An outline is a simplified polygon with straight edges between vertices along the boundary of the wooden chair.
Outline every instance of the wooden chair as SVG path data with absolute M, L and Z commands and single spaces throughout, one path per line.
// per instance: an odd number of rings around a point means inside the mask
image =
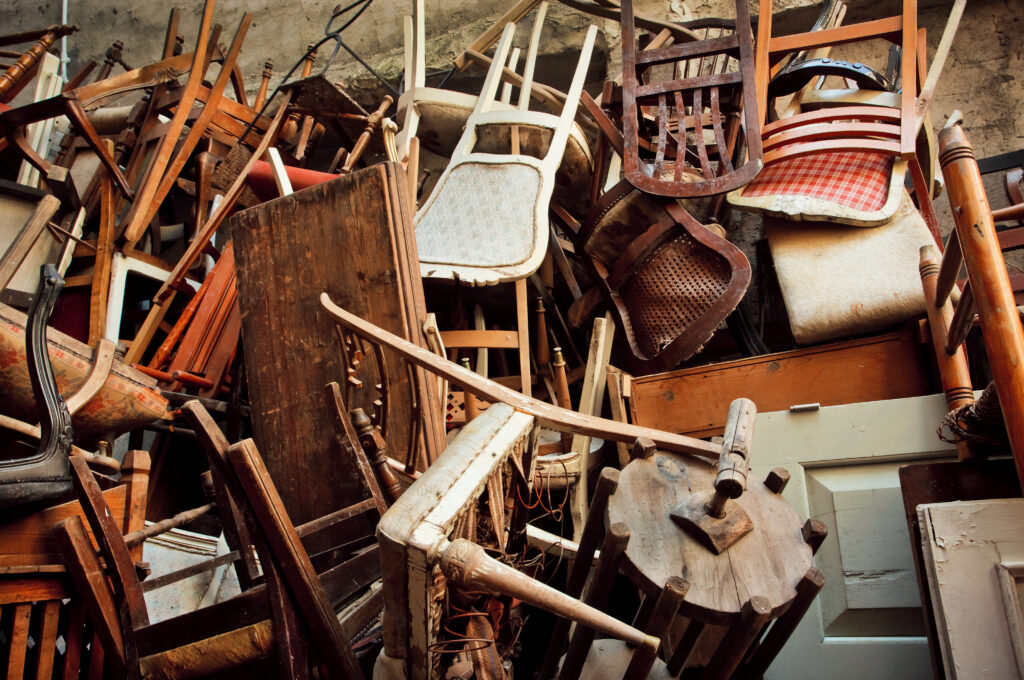
M 525 514 L 505 511 L 508 495 L 529 490 L 536 445 L 536 419 L 505 404 L 495 404 L 465 427 L 442 455 L 383 516 L 377 533 L 383 562 L 391 566 L 384 572 L 384 649 L 378 658 L 375 678 L 443 678 L 443 651 L 479 645 L 480 640 L 460 638 L 453 617 L 446 617 L 440 602 L 446 598 L 472 614 L 493 596 L 510 596 L 637 645 L 639 652 L 653 658 L 658 640 L 532 578 L 485 553 L 483 545 L 514 558 L 525 529 Z M 492 521 L 488 530 L 478 529 L 477 513 L 486 513 Z M 493 650 L 485 658 L 498 659 Z
M 531 388 L 525 279 L 541 265 L 549 238 L 548 211 L 556 171 L 562 159 L 593 48 L 597 28 L 588 31 L 565 106 L 559 117 L 529 110 L 530 94 L 545 4 L 541 7 L 535 24 L 517 109 L 512 111 L 498 110 L 495 105 L 502 67 L 508 57 L 515 25 L 508 23 L 472 115 L 445 171 L 414 218 L 421 274 L 424 278 L 451 279 L 477 286 L 515 281 L 517 328 L 515 343 L 519 354 L 521 389 L 528 394 Z M 481 128 L 498 125 L 532 130 L 552 135 L 542 160 L 521 152 L 518 133 L 512 133 L 511 154 L 483 153 L 476 151 Z M 482 192 L 489 196 L 486 202 L 469 201 L 467 197 Z M 467 203 L 475 203 L 480 209 L 466 210 Z M 493 346 L 488 339 L 474 346 Z M 458 346 L 446 337 L 447 347 Z
M 327 529 L 337 531 L 341 524 L 378 507 L 372 499 L 338 511 L 301 527 L 292 527 L 251 440 L 230 447 L 198 402 L 190 402 L 184 410 L 208 452 L 223 527 L 241 583 L 247 590 L 230 600 L 157 623 L 150 623 L 142 593 L 148 588 L 140 582 L 126 550 L 133 537 L 124 535 L 112 524 L 91 474 L 79 464 L 74 466 L 76 487 L 107 567 L 108 582 L 80 519 L 60 523 L 56 529 L 70 574 L 96 623 L 105 651 L 117 668 L 128 676 L 191 677 L 221 672 L 273 655 L 276 649 L 281 672 L 289 677 L 308 677 L 310 658 L 301 624 L 309 627 L 317 658 L 337 677 L 360 677 L 348 640 L 368 623 L 368 617 L 379 608 L 379 595 L 372 591 L 339 622 L 333 610 L 357 594 L 380 575 L 375 550 L 364 551 L 341 563 L 316 558 L 321 565 L 319 575 L 299 539 Z M 258 582 L 249 542 L 255 545 L 263 570 L 263 583 Z M 155 534 L 147 528 L 143 536 Z
M 624 179 L 600 196 L 583 224 L 573 237 L 604 297 L 623 330 L 637 371 L 645 373 L 667 370 L 698 351 L 742 299 L 750 280 L 751 268 L 742 251 L 700 223 L 675 201 L 649 196 Z M 608 114 L 586 95 L 581 99 L 602 130 L 599 146 L 608 145 L 614 152 L 625 153 L 622 138 Z
M 830 162 L 836 156 L 863 164 L 890 163 L 897 159 L 907 162 L 919 207 L 934 238 L 941 245 L 937 220 L 931 207 L 931 184 L 924 174 L 917 153 L 917 137 L 963 9 L 963 3 L 957 3 L 951 13 L 932 67 L 925 78 L 925 64 L 920 61 L 916 3 L 907 0 L 900 15 L 874 21 L 780 37 L 772 37 L 772 3 L 762 3 L 758 27 L 756 70 L 759 120 L 763 123 L 762 131 L 765 171 L 758 179 L 762 181 L 785 168 L 804 173 L 803 166 L 815 162 Z M 862 41 L 882 38 L 902 48 L 900 75 L 902 89 L 897 106 L 839 106 L 808 112 L 769 122 L 769 83 L 772 66 L 793 52 Z
M 7 642 L 3 658 L 5 677 L 12 679 L 60 677 L 67 680 L 104 677 L 103 651 L 98 638 L 88 633 L 94 623 L 87 614 L 84 601 L 76 591 L 70 579 L 52 530 L 55 524 L 72 516 L 81 517 L 84 512 L 78 501 L 72 500 L 15 520 L 9 520 L 0 525 L 0 565 L 4 574 L 0 577 L 0 619 Z M 121 466 L 121 483 L 104 491 L 103 497 L 113 520 L 124 533 L 135 531 L 144 524 L 148 467 L 141 458 L 129 453 Z M 57 643 L 63 637 L 63 646 Z
M 699 678 L 760 677 L 795 628 L 825 582 L 822 574 L 810 564 L 827 531 L 822 523 L 812 519 L 803 524 L 781 494 L 790 476 L 783 468 L 772 471 L 763 483 L 748 471 L 756 409 L 751 401 L 737 398 L 731 405 L 717 469 L 704 460 L 687 459 L 659 451 L 652 442 L 638 441 L 633 448 L 634 459 L 622 472 L 607 505 L 606 524 L 621 523 L 640 538 L 625 547 L 623 570 L 646 596 L 639 618 L 646 619 L 670 578 L 682 576 L 690 585 L 679 609 L 681 634 L 672 634 L 665 666 L 657 665 L 653 677 L 675 677 L 686 667 Z
M 737 1 L 735 27 L 731 35 L 719 28 L 717 37 L 638 52 L 631 0 L 622 4 L 621 20 L 623 43 L 623 161 L 626 179 L 640 190 L 663 196 L 690 197 L 723 193 L 748 183 L 761 170 L 761 147 L 757 115 L 753 44 L 747 0 Z M 731 158 L 732 145 L 727 138 L 735 135 L 741 108 L 744 120 L 746 161 Z M 644 107 L 652 108 L 656 132 L 646 132 Z M 708 132 L 714 140 L 714 151 L 709 151 Z M 712 166 L 711 155 L 717 155 L 717 167 Z
M 234 252 L 230 242 L 221 252 L 220 257 L 203 282 L 199 289 L 183 310 L 174 326 L 147 365 L 138 369 L 166 383 L 169 391 L 179 391 L 184 387 L 198 389 L 197 396 L 217 398 L 239 345 L 241 324 L 237 292 Z
M 1024 405 L 1021 388 L 1024 383 L 1024 367 L 1020 363 L 1024 354 L 1024 336 L 990 209 L 973 150 L 959 125 L 942 130 L 939 136 L 939 157 L 956 226 L 949 239 L 936 276 L 934 297 L 928 306 L 929 321 L 939 336 L 946 335 L 943 351 L 950 356 L 943 382 L 948 396 L 966 398 L 970 387 L 969 376 L 965 376 L 958 353 L 977 312 L 993 379 L 1019 478 L 1024 479 L 1024 421 L 1019 416 Z M 966 267 L 968 280 L 955 311 L 950 317 L 950 294 L 962 266 Z M 1002 213 L 1000 217 L 1013 216 L 1014 210 Z

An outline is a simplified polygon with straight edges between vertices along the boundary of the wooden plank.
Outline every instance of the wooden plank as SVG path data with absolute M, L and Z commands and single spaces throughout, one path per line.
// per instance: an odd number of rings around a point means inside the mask
M 718 446 L 698 439 L 581 414 L 540 401 L 516 392 L 496 382 L 482 377 L 380 328 L 333 303 L 327 292 L 321 294 L 321 303 L 331 317 L 339 324 L 365 338 L 393 349 L 408 361 L 423 367 L 491 403 L 502 402 L 511 406 L 520 412 L 535 417 L 540 425 L 548 428 L 616 441 L 632 442 L 639 437 L 649 438 L 661 449 L 717 460 L 720 452 Z
M 346 458 L 333 436 L 332 416 L 319 396 L 327 382 L 347 380 L 335 329 L 318 302 L 315 291 L 325 291 L 383 327 L 425 347 L 421 327 L 425 312 L 405 189 L 405 178 L 397 164 L 385 163 L 268 202 L 234 216 L 229 225 L 235 237 L 239 297 L 255 439 L 289 513 L 298 522 L 306 522 L 330 511 L 361 501 L 365 497 L 355 461 Z M 412 389 L 418 389 L 418 404 L 430 404 L 430 390 L 410 383 L 404 360 L 386 351 L 388 401 L 391 415 L 386 436 L 392 457 L 403 459 L 416 432 L 410 417 Z M 372 369 L 359 372 L 365 386 L 354 391 L 346 406 L 371 412 L 378 393 L 371 387 L 379 381 Z M 425 430 L 434 419 L 440 429 L 440 416 L 423 418 L 428 449 L 437 447 L 438 438 Z M 365 357 L 363 366 L 373 365 L 372 355 Z M 439 406 L 425 409 L 439 415 Z
M 22 566 L 63 565 L 64 561 L 53 534 L 53 525 L 74 515 L 81 516 L 82 510 L 78 501 L 72 501 L 43 510 L 31 515 L 0 524 L 0 545 L 2 549 L 0 556 L 0 574 L 8 567 Z M 120 485 L 104 492 L 104 498 L 114 517 L 123 517 L 126 500 L 126 488 Z
M 10 643 L 10 651 L 8 661 L 6 677 L 14 679 L 21 677 L 24 671 L 27 648 L 31 610 L 31 604 L 20 604 L 15 608 Z
M 518 333 L 514 331 L 462 330 L 454 330 L 450 331 L 442 331 L 440 335 L 446 349 L 457 348 L 517 349 L 519 345 Z
M 0 261 L 0 290 L 6 288 L 51 218 L 60 206 L 60 200 L 55 196 L 48 194 L 41 199 L 31 217 L 7 249 Z
M 793 405 L 815 403 L 825 406 L 926 395 L 934 391 L 929 383 L 921 348 L 914 332 L 909 330 L 853 341 L 838 343 L 636 378 L 632 381 L 633 395 L 631 405 L 634 424 L 697 437 L 713 436 L 723 433 L 729 403 L 740 395 L 752 399 L 760 412 L 787 410 Z
M 36 680 L 50 680 L 54 664 L 57 638 L 57 631 L 61 601 L 48 601 L 43 607 L 41 630 L 37 643 L 39 648 L 36 675 Z

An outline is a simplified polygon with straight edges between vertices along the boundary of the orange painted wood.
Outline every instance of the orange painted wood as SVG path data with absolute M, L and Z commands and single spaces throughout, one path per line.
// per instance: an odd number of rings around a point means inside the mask
M 6 677 L 14 679 L 22 677 L 24 671 L 27 648 L 31 610 L 31 604 L 19 604 L 15 609 L 13 620 L 13 624 L 9 646 L 10 651 L 8 660 Z
M 962 129 L 956 126 L 941 132 L 939 138 L 939 157 L 956 226 L 956 231 L 976 304 L 991 370 L 996 387 L 1019 477 L 1024 480 L 1024 334 L 1014 300 L 1012 288 L 1000 248 L 987 198 L 973 150 Z
M 950 326 L 954 313 L 952 301 L 947 297 L 943 303 L 937 305 L 937 285 L 940 257 L 937 249 L 928 246 L 921 249 L 920 260 L 920 273 L 932 341 L 944 393 L 950 410 L 958 409 L 973 402 L 973 390 L 965 351 L 962 344 L 958 346 L 956 352 L 951 355 L 945 351 Z M 971 457 L 969 449 L 964 441 L 957 444 L 958 456 L 961 460 Z
M 824 406 L 917 396 L 931 393 L 921 348 L 915 333 L 908 329 L 897 333 L 686 369 L 633 379 L 631 407 L 634 424 L 697 437 L 722 435 L 730 402 L 740 396 L 752 399 L 760 412 L 784 410 L 793 405 L 817 402 Z
M 893 38 L 898 39 L 904 30 L 902 16 L 895 16 L 877 20 L 862 22 L 836 28 L 771 38 L 769 52 L 774 55 L 800 50 L 811 50 L 828 46 L 835 46 L 877 37 Z M 771 5 L 768 4 L 769 16 Z M 764 17 L 762 10 L 762 22 Z M 913 76 L 910 82 L 914 82 Z

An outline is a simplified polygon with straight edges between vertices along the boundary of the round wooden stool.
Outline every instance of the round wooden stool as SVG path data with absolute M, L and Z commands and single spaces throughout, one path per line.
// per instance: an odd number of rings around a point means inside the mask
M 813 553 L 824 538 L 824 526 L 811 520 L 803 524 L 794 509 L 780 496 L 789 475 L 781 469 L 772 472 L 764 483 L 746 469 L 755 409 L 749 400 L 737 400 L 732 406 L 719 465 L 693 457 L 685 457 L 639 444 L 635 448 L 636 458 L 622 470 L 617 488 L 608 501 L 607 524 L 624 523 L 631 535 L 621 567 L 645 595 L 645 602 L 654 602 L 672 577 L 685 579 L 689 586 L 670 634 L 662 639 L 668 660 L 667 669 L 659 663 L 648 677 L 676 676 L 685 666 L 706 666 L 704 678 L 729 678 L 745 658 L 739 677 L 768 666 L 824 583 L 821 573 L 812 567 Z M 600 656 L 610 656 L 610 650 L 601 650 Z M 761 633 L 774 621 L 766 636 Z

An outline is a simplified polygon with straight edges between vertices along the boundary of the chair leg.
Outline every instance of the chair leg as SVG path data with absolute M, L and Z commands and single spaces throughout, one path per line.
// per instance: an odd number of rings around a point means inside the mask
M 529 332 L 527 288 L 526 279 L 517 279 L 515 285 L 519 362 L 520 366 L 521 390 L 527 397 L 532 396 L 529 342 Z
M 604 608 L 621 560 L 624 555 L 630 536 L 629 528 L 622 522 L 611 525 L 602 544 L 600 560 L 592 579 L 589 583 L 583 598 L 585 603 L 598 609 Z M 588 652 L 595 638 L 595 631 L 578 624 L 572 636 L 557 680 L 572 680 L 579 678 Z
M 569 573 L 565 593 L 572 597 L 578 597 L 582 592 L 585 581 L 592 565 L 598 542 L 603 532 L 605 514 L 609 497 L 617 489 L 619 471 L 612 468 L 605 468 L 601 473 L 595 491 L 591 506 L 575 560 Z M 540 679 L 552 678 L 569 632 L 570 620 L 558 618 L 551 634 L 550 643 L 539 674 Z
M 787 611 L 773 623 L 760 645 L 755 650 L 749 662 L 742 667 L 737 674 L 738 678 L 756 679 L 762 676 L 789 638 L 824 585 L 824 574 L 813 566 L 797 585 L 797 595 Z
M 728 631 L 716 650 L 703 675 L 701 680 L 727 680 L 742 660 L 751 644 L 758 634 L 771 617 L 771 610 L 767 599 L 754 595 L 742 608 L 739 619 Z
M 645 632 L 663 640 L 689 588 L 689 583 L 681 577 L 673 576 L 668 581 L 658 598 L 645 631 Z M 642 647 L 636 648 L 623 676 L 623 680 L 639 679 L 646 678 L 655 662 L 657 651 Z

